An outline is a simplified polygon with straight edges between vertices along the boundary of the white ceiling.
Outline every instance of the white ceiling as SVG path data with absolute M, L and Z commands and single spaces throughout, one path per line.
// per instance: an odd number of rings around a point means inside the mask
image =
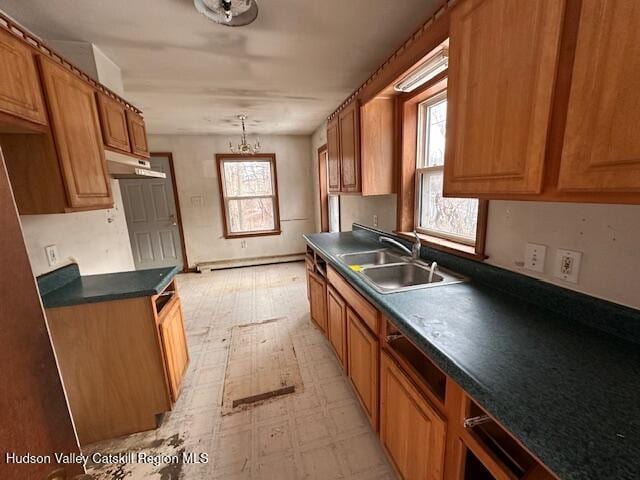
M 433 13 L 443 0 L 259 0 L 259 18 L 250 26 L 231 28 L 210 22 L 196 11 L 191 0 L 0 0 L 0 8 L 45 39 L 93 42 L 122 69 L 126 98 L 143 110 L 150 133 L 237 133 L 237 113 L 249 114 L 248 128 L 251 133 L 272 134 L 309 134 L 358 86 L 425 20 Z

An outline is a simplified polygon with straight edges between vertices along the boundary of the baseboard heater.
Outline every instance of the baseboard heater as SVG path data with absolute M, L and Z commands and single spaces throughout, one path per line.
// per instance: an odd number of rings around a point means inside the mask
M 282 255 L 236 259 L 225 260 L 199 263 L 196 267 L 197 272 L 201 273 L 223 269 L 253 266 L 302 261 L 304 260 L 305 254 L 303 253 L 295 253 L 297 254 Z

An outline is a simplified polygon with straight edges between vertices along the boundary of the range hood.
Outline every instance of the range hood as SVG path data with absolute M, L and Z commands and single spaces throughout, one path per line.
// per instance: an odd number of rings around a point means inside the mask
M 118 153 L 111 150 L 105 150 L 105 157 L 107 161 L 107 170 L 112 178 L 121 179 L 144 178 L 166 178 L 166 173 L 151 170 L 151 166 L 149 161 Z

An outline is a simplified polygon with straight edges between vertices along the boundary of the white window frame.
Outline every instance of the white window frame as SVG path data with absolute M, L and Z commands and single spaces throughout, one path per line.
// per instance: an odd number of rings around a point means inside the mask
M 436 166 L 425 166 L 427 162 L 424 154 L 429 150 L 428 145 L 422 146 L 426 135 L 428 143 L 428 118 L 425 118 L 425 112 L 428 112 L 431 107 L 447 99 L 447 91 L 446 89 L 421 102 L 418 106 L 418 118 L 416 158 L 415 185 L 415 196 L 414 223 L 416 232 L 426 235 L 449 240 L 458 243 L 471 246 L 475 246 L 477 242 L 478 225 L 476 225 L 476 233 L 475 238 L 471 239 L 466 237 L 426 228 L 420 226 L 422 209 L 422 198 L 423 178 L 434 173 L 440 173 L 444 174 L 444 164 Z

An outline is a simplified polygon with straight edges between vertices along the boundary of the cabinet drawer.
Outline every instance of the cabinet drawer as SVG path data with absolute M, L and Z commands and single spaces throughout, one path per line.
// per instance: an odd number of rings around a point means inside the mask
M 368 327 L 377 335 L 379 332 L 380 317 L 378 311 L 341 276 L 329 265 L 327 278 L 329 282 L 359 316 Z

